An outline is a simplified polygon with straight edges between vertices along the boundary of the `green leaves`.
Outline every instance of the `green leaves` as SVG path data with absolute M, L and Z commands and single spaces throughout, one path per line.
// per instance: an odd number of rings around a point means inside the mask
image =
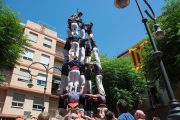
M 24 35 L 24 30 L 23 32 L 24 27 L 21 25 L 19 24 L 23 21 L 19 18 L 18 17 L 19 13 L 14 13 L 11 7 L 6 6 L 4 5 L 4 1 L 0 1 L 0 52 L 0 66 L 4 65 L 8 65 L 12 67 L 19 64 L 18 62 L 21 57 L 22 57 L 20 53 L 23 53 L 24 49 L 26 49 L 26 46 L 30 46 L 29 41 L 26 35 Z
M 100 55 L 101 64 L 102 68 L 102 72 L 103 80 L 102 80 L 104 88 L 106 93 L 106 97 L 108 109 L 109 109 L 115 113 L 117 111 L 114 109 L 116 106 L 116 104 L 119 99 L 125 99 L 129 104 L 129 110 L 131 110 L 134 102 L 139 103 L 138 99 L 136 98 L 135 93 L 136 88 L 134 84 L 135 79 L 136 80 L 138 84 L 137 83 L 137 88 L 139 93 L 142 94 L 144 93 L 146 88 L 145 84 L 145 80 L 143 77 L 139 77 L 143 74 L 139 71 L 131 69 L 135 67 L 131 64 L 131 60 L 128 58 L 120 58 L 118 59 L 114 57 L 115 58 L 109 59 L 105 58 L 106 55 Z M 97 93 L 97 89 L 95 77 L 95 76 L 94 72 L 92 75 L 92 79 L 93 85 L 92 84 L 93 92 L 95 95 Z M 92 54 L 92 61 L 94 61 L 94 57 Z
M 180 75 L 179 77 L 180 71 L 180 46 L 180 18 L 180 0 L 165 0 L 166 2 L 165 6 L 161 9 L 162 11 L 162 13 L 161 17 L 158 17 L 157 22 L 160 25 L 161 29 L 166 31 L 166 35 L 165 36 L 162 40 L 157 40 L 155 37 L 154 39 L 157 47 L 159 51 L 162 51 L 163 53 L 162 59 L 169 78 L 171 85 L 174 90 L 176 89 L 176 85 L 180 80 Z M 142 53 L 143 54 L 143 58 L 141 62 L 142 65 L 144 66 L 142 70 L 145 71 L 143 70 L 147 71 L 147 78 L 153 81 L 159 79 L 162 81 L 162 80 L 158 67 L 156 60 L 157 59 L 152 58 L 153 50 L 149 40 L 149 38 L 144 38 L 149 41 L 148 42 L 145 46 L 145 47 Z M 148 24 L 151 30 L 151 31 L 153 35 L 155 31 L 153 27 L 154 25 L 153 21 L 150 20 L 149 22 L 148 20 Z

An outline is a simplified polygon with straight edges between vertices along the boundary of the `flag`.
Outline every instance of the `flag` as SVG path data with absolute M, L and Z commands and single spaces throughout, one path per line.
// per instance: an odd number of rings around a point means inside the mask
M 129 48 L 129 51 L 130 57 L 133 62 L 132 63 L 135 67 L 136 70 L 138 70 L 142 68 L 142 66 L 138 64 L 142 63 L 141 62 L 141 60 L 143 57 L 141 53 L 143 49 L 144 44 L 145 44 L 148 42 L 143 40 L 142 41 L 133 46 L 134 47 Z

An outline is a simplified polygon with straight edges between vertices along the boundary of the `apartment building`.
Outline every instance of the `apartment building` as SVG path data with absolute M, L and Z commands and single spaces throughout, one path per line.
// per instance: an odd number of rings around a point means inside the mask
M 34 64 L 29 68 L 31 73 L 38 76 L 31 76 L 28 72 L 28 66 L 34 62 L 39 62 L 49 66 L 49 68 L 53 67 L 57 67 L 61 69 L 63 63 L 64 57 L 62 51 L 65 45 L 65 41 L 57 37 L 57 32 L 49 29 L 44 25 L 40 25 L 35 23 L 28 20 L 26 24 L 21 23 L 21 25 L 25 26 L 24 33 L 28 36 L 31 41 L 32 46 L 28 47 L 26 52 L 22 56 L 24 57 L 20 61 L 20 65 L 13 68 L 5 67 L 3 72 L 1 73 L 5 75 L 6 80 L 6 84 L 1 84 L 0 91 L 0 118 L 14 118 L 18 116 L 25 117 L 30 114 L 37 117 L 41 110 L 43 102 L 44 88 L 46 78 L 46 70 L 43 65 L 39 64 Z M 48 111 L 51 116 L 55 116 L 56 111 L 58 106 L 58 101 L 60 89 L 61 79 L 61 72 L 57 69 L 52 69 L 48 72 L 47 83 L 46 96 L 45 103 L 45 107 L 44 111 Z M 33 79 L 32 80 L 33 87 L 28 87 L 29 79 Z

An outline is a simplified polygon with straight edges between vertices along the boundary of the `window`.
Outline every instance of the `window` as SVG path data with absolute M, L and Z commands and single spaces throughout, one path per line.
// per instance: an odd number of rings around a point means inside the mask
M 28 38 L 34 42 L 37 42 L 37 39 L 38 35 L 31 32 L 30 31 L 29 36 Z
M 29 80 L 29 74 L 28 70 L 20 69 L 20 71 L 18 79 L 19 81 L 28 82 Z
M 46 75 L 40 74 L 38 74 L 38 78 L 37 83 L 39 85 L 45 85 L 46 83 Z
M 25 96 L 26 95 L 14 93 L 12 102 L 11 106 L 14 107 L 16 107 L 23 108 Z
M 60 71 L 62 69 L 62 65 L 56 63 L 54 63 L 54 67 L 57 67 L 57 68 L 53 68 L 53 71 L 54 73 L 61 74 L 61 71 Z M 58 70 L 57 68 L 59 68 Z M 59 70 L 60 69 L 60 70 Z
M 51 48 L 51 46 L 52 40 L 50 40 L 46 38 L 44 38 L 44 41 L 43 46 L 50 48 Z
M 43 98 L 34 97 L 33 105 L 32 109 L 38 110 L 42 110 L 43 102 Z
M 28 50 L 26 51 L 25 52 L 25 53 L 23 57 L 25 59 L 32 61 L 33 60 L 34 52 L 35 51 Z
M 42 54 L 41 57 L 41 61 L 40 62 L 47 65 L 49 64 L 49 61 L 50 57 Z

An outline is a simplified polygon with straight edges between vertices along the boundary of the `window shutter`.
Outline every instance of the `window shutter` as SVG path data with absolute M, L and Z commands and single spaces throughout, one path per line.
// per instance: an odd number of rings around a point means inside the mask
M 26 70 L 20 69 L 19 77 L 18 78 L 26 80 L 29 80 L 29 72 Z
M 29 36 L 28 38 L 33 41 L 36 42 L 37 42 L 37 39 L 38 35 L 31 32 L 30 31 Z
M 56 53 L 58 53 L 58 55 L 64 57 L 63 50 L 62 49 L 56 48 Z
M 45 55 L 41 55 L 41 63 L 45 64 L 49 64 L 49 61 L 50 57 Z
M 34 51 L 28 50 L 26 51 L 25 52 L 24 57 L 30 58 L 33 59 L 34 53 Z
M 24 102 L 25 96 L 26 95 L 14 93 L 13 98 L 13 102 Z
M 51 46 L 52 42 L 53 41 L 46 38 L 44 38 L 44 43 L 50 46 Z
M 53 71 L 55 73 L 61 74 L 61 71 L 60 71 L 62 69 L 62 65 L 54 63 L 54 67 L 60 68 L 59 69 L 53 68 Z M 59 70 L 60 69 L 60 70 Z
M 58 108 L 58 102 L 50 102 L 49 105 L 49 111 L 56 111 Z
M 38 80 L 46 81 L 46 75 L 38 74 Z
M 42 107 L 43 103 L 43 98 L 34 97 L 34 103 L 32 104 L 41 105 Z

